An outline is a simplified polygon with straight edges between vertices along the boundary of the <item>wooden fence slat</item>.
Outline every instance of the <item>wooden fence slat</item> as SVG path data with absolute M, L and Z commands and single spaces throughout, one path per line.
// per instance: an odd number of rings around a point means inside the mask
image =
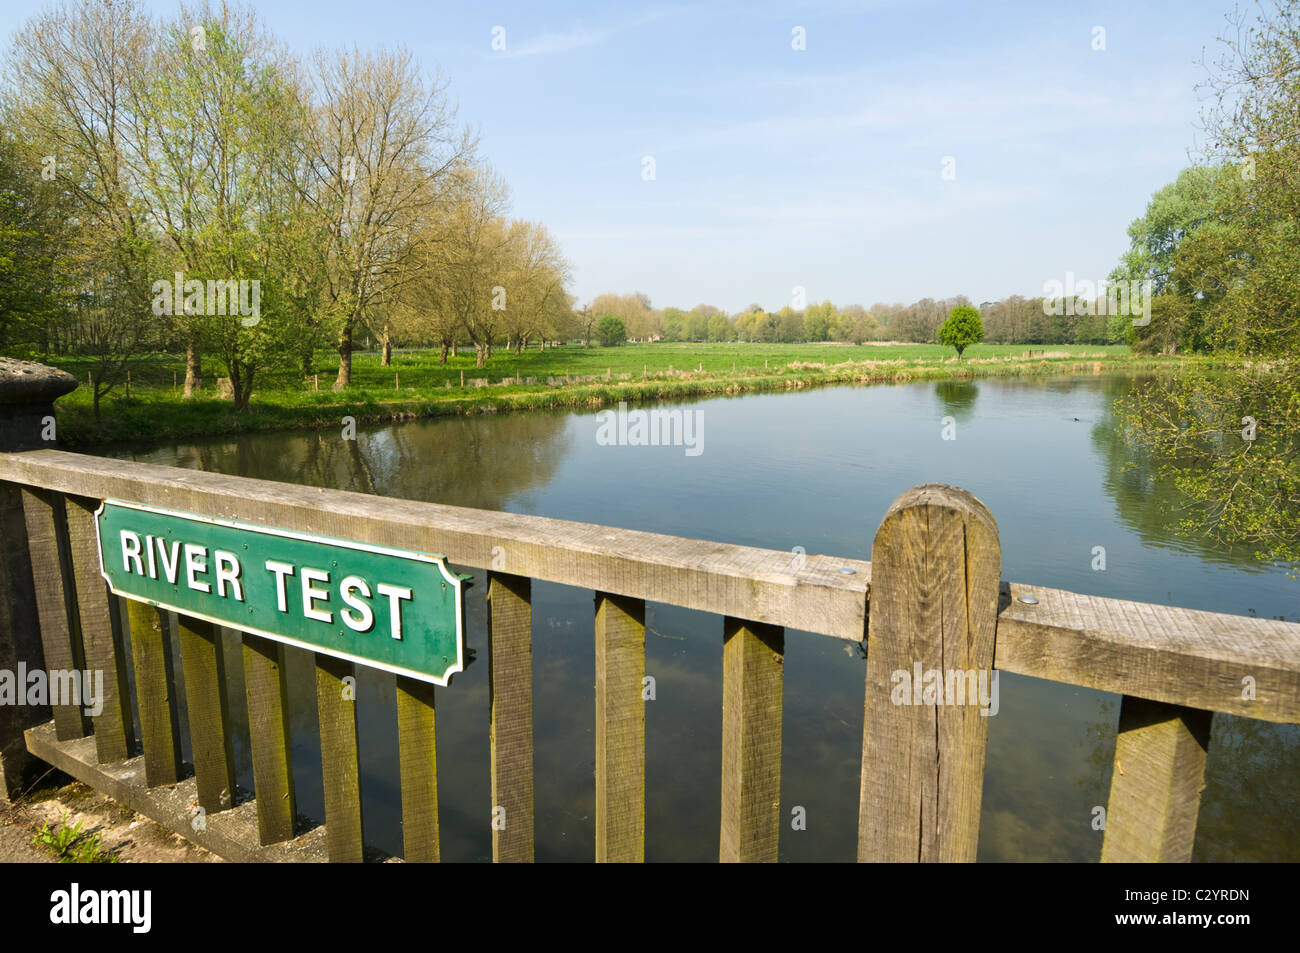
M 595 629 L 596 723 L 596 823 L 596 862 L 642 862 L 644 858 L 645 798 L 645 710 L 643 698 L 643 682 L 645 671 L 645 601 L 597 592 L 596 597 Z
M 175 784 L 181 776 L 181 748 L 176 714 L 174 710 L 171 686 L 173 673 L 171 645 L 160 610 L 151 604 L 127 598 L 124 605 L 129 623 L 137 702 L 140 720 L 146 779 L 147 785 Z
M 997 527 L 987 508 L 970 493 L 941 484 L 924 484 L 902 494 L 888 510 L 874 539 L 871 608 L 869 620 L 858 848 L 859 861 L 974 861 L 978 839 L 988 721 L 979 699 L 967 695 L 980 687 L 988 698 L 993 690 L 994 637 L 999 594 L 1000 556 Z M 940 690 L 929 698 L 922 692 L 925 683 L 933 684 L 932 672 L 939 673 Z M 954 671 L 970 675 L 951 681 L 946 674 Z M 911 685 L 920 673 L 922 685 Z
M 93 674 L 102 673 L 102 712 L 92 718 L 97 756 L 101 763 L 125 760 L 135 754 L 135 743 L 121 623 L 116 606 L 110 604 L 111 595 L 101 574 L 94 514 L 99 505 L 98 500 L 69 497 L 65 500 L 68 532 L 68 543 L 75 582 L 80 630 L 86 666 Z
M 183 670 L 192 753 L 199 804 L 209 815 L 233 807 L 236 792 L 234 759 L 224 657 L 219 630 L 209 622 L 177 615 L 177 632 Z
M 724 862 L 775 862 L 778 856 L 782 736 L 784 628 L 730 618 L 724 619 L 723 680 L 722 779 L 720 860 Z
M 1116 756 L 1107 810 L 1101 862 L 1189 862 L 1192 856 L 1213 713 L 1129 696 L 1123 696 L 1116 743 Z
M 396 679 L 397 716 L 403 835 L 403 855 L 407 862 L 439 862 L 440 848 L 437 779 L 435 706 L 435 685 L 399 675 Z
M 355 702 L 355 672 L 353 663 L 317 653 L 315 657 L 318 713 L 324 790 L 325 821 L 330 862 L 361 862 L 363 858 L 362 825 L 359 780 L 359 766 Z
M 531 579 L 492 572 L 489 576 L 489 689 L 491 709 L 491 782 L 493 813 L 492 836 L 494 862 L 532 862 L 534 858 L 534 777 L 533 752 L 531 620 Z
M 70 569 L 64 559 L 67 547 L 65 514 L 62 496 L 48 491 L 24 487 L 22 494 L 33 578 L 37 583 L 34 588 L 46 667 L 53 683 L 55 672 L 82 672 L 86 668 L 81 650 L 79 635 L 75 630 L 75 598 Z M 89 686 L 82 685 L 78 674 L 78 703 L 69 703 L 65 693 L 60 696 L 62 704 L 51 704 L 57 739 L 62 741 L 86 736 L 89 723 L 84 712 L 92 706 L 83 693 Z
M 296 801 L 291 761 L 289 709 L 284 664 L 286 646 L 282 643 L 242 632 L 244 678 L 247 701 L 251 754 L 260 841 L 264 846 L 293 839 L 296 813 Z

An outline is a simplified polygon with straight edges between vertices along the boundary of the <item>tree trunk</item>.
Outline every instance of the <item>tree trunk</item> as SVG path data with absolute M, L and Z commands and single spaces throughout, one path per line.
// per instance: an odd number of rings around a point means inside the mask
M 546 339 L 544 335 L 540 340 L 539 344 L 540 350 L 544 352 L 546 345 Z
M 352 325 L 347 323 L 341 333 L 338 348 L 340 359 L 340 365 L 337 377 L 333 387 L 333 391 L 339 391 L 349 386 L 351 382 L 352 352 Z
M 484 355 L 485 361 L 490 360 L 492 351 L 492 346 L 490 340 L 485 341 L 484 348 Z
M 448 358 L 448 346 L 445 342 L 440 344 L 440 351 L 439 364 L 446 365 Z
M 187 342 L 186 353 L 186 374 L 183 395 L 185 399 L 192 398 L 202 385 L 201 370 L 201 361 L 199 347 L 196 339 L 192 338 Z
M 476 344 L 476 367 L 482 367 L 485 363 L 484 344 Z
M 253 378 L 253 372 L 251 368 L 237 380 L 233 378 L 235 371 L 232 370 L 233 397 L 234 409 L 238 412 L 244 412 L 248 407 L 251 400 L 251 394 Z
M 381 349 L 381 366 L 387 367 L 391 365 L 391 359 L 392 351 L 391 342 L 386 336 L 382 342 Z

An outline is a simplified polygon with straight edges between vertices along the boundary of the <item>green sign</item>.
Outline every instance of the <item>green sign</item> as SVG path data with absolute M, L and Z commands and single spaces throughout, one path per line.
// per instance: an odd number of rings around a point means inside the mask
M 114 593 L 214 623 L 443 686 L 464 663 L 462 577 L 450 572 L 441 556 L 325 537 L 107 499 L 96 513 L 102 573 Z

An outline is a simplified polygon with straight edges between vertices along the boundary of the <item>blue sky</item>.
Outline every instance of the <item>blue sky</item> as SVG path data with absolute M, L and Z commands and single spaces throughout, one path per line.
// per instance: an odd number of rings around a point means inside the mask
M 892 2 L 645 4 L 469 4 L 261 0 L 251 5 L 286 43 L 305 54 L 318 46 L 405 44 L 446 78 L 461 119 L 479 129 L 482 154 L 511 184 L 514 216 L 545 222 L 573 265 L 572 291 L 584 302 L 602 292 L 645 292 L 656 307 L 710 303 L 734 312 L 755 301 L 774 310 L 790 302 L 793 287 L 841 305 L 967 294 L 977 302 L 1013 294 L 1040 295 L 1047 279 L 1104 278 L 1127 245 L 1126 229 L 1155 190 L 1173 179 L 1198 151 L 1203 50 L 1213 57 L 1233 0 L 1183 0 L 1167 3 L 982 3 Z M 43 4 L 35 0 L 7 0 L 0 17 L 5 37 Z M 493 27 L 504 27 L 505 50 L 492 50 Z M 791 48 L 795 27 L 803 27 L 807 49 Z M 1104 27 L 1105 50 L 1094 50 L 1094 27 Z M 654 180 L 643 178 L 645 156 L 654 158 Z M 943 178 L 944 157 L 953 158 L 954 179 Z M 157 13 L 172 13 L 175 3 L 154 2 Z

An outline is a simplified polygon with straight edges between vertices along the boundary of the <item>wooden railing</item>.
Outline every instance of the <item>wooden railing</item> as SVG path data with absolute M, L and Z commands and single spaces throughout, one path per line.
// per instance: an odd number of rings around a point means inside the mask
M 157 608 L 110 595 L 100 574 L 93 512 L 106 497 L 339 538 L 447 554 L 452 564 L 488 570 L 492 805 L 504 808 L 508 823 L 491 831 L 494 860 L 532 860 L 531 579 L 596 590 L 596 860 L 640 861 L 644 851 L 645 755 L 645 602 L 660 602 L 722 615 L 723 688 L 721 860 L 775 860 L 778 844 L 785 627 L 868 644 L 858 850 L 860 860 L 973 860 L 977 849 L 987 721 L 975 704 L 891 705 L 892 672 L 1009 671 L 1123 694 L 1123 700 L 1102 860 L 1189 860 L 1213 711 L 1279 722 L 1300 722 L 1300 625 L 1093 597 L 1001 582 L 997 527 L 984 505 L 965 491 L 932 483 L 903 493 L 881 522 L 870 563 L 721 544 L 515 514 L 482 511 L 43 450 L 0 454 L 0 485 L 20 497 L 26 538 L 3 540 L 30 553 L 43 658 L 26 664 L 105 671 L 105 708 L 90 726 L 74 706 L 55 706 L 52 722 L 26 731 L 29 751 L 218 852 L 245 859 L 363 860 L 355 705 L 340 688 L 353 663 L 315 657 L 325 799 L 325 831 L 296 832 L 282 645 L 251 634 L 242 639 L 256 797 L 237 805 L 223 658 L 212 626 L 182 617 L 178 636 L 193 750 L 193 778 L 182 770 L 167 637 Z M 396 691 L 405 859 L 437 860 L 439 843 L 433 687 L 397 676 Z M 144 753 L 136 758 L 124 661 L 129 637 Z M 194 830 L 187 798 L 206 811 L 206 831 Z

